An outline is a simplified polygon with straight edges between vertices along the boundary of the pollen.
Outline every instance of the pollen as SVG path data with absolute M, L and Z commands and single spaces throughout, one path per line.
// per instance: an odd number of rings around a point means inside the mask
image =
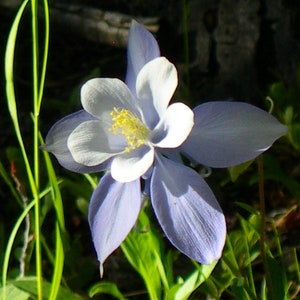
M 127 142 L 127 147 L 125 147 L 125 151 L 129 153 L 130 151 L 139 147 L 144 144 L 148 136 L 149 130 L 136 115 L 129 110 L 117 108 L 115 107 L 110 113 L 113 123 L 109 130 L 115 135 L 122 134 L 126 138 Z

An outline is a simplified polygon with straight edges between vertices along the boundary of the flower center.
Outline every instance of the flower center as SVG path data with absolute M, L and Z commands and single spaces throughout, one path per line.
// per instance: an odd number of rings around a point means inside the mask
M 126 152 L 130 152 L 130 151 L 139 147 L 144 144 L 148 136 L 149 130 L 141 121 L 137 116 L 130 111 L 126 109 L 122 109 L 114 107 L 114 109 L 110 113 L 113 123 L 109 130 L 115 135 L 120 134 L 124 135 L 127 141 L 127 146 L 125 149 Z

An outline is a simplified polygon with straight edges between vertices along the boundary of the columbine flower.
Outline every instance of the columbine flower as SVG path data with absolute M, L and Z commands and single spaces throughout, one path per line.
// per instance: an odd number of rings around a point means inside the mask
M 192 111 L 181 102 L 168 105 L 177 85 L 177 73 L 175 67 L 165 58 L 159 56 L 159 48 L 153 36 L 145 29 L 134 21 L 129 32 L 128 53 L 128 65 L 126 77 L 126 85 L 118 79 L 93 79 L 84 84 L 81 91 L 81 101 L 84 109 L 68 116 L 56 123 L 47 135 L 45 149 L 52 152 L 63 166 L 70 170 L 83 173 L 109 170 L 102 178 L 92 196 L 89 208 L 89 222 L 96 251 L 101 267 L 108 256 L 120 245 L 136 222 L 141 206 L 142 199 L 141 180 L 146 180 L 153 208 L 161 227 L 172 244 L 189 257 L 201 263 L 208 264 L 220 257 L 225 241 L 226 227 L 223 213 L 211 190 L 199 174 L 181 163 L 170 158 L 180 150 L 188 157 L 207 166 L 216 167 L 227 167 L 252 159 L 270 147 L 272 143 L 286 132 L 286 127 L 267 113 L 249 104 L 233 102 L 212 102 L 200 105 Z

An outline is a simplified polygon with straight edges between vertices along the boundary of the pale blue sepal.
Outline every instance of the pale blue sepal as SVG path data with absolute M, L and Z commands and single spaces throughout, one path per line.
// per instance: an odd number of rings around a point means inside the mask
M 127 85 L 132 92 L 135 97 L 136 95 L 136 79 L 137 75 L 144 65 L 155 58 L 160 57 L 160 51 L 157 42 L 151 33 L 147 30 L 140 24 L 133 20 L 131 26 L 129 33 L 128 41 L 127 60 L 127 70 L 126 77 L 125 81 Z
M 112 178 L 110 173 L 106 173 L 100 181 L 92 196 L 89 207 L 88 218 L 94 245 L 100 265 L 101 277 L 103 273 L 103 264 L 109 255 L 122 243 L 136 222 L 141 206 L 141 192 L 140 181 L 139 179 L 128 183 L 121 183 L 116 181 Z
M 287 127 L 279 122 L 279 121 L 267 112 L 247 103 L 237 102 L 216 101 L 214 102 L 208 102 L 200 105 L 194 109 L 194 126 L 188 138 L 180 149 L 189 157 L 201 164 L 211 167 L 221 167 L 219 168 L 234 166 L 253 159 L 266 150 L 274 143 L 274 141 L 284 135 L 287 131 Z
M 81 110 L 72 114 L 71 114 L 56 122 L 51 128 L 45 139 L 45 144 L 41 146 L 41 149 L 48 151 L 54 154 L 60 164 L 65 168 L 71 171 L 79 173 L 91 173 L 103 171 L 108 167 L 108 163 L 106 163 L 90 167 L 76 162 L 73 157 L 68 147 L 68 139 L 70 135 L 74 130 L 77 127 L 84 122 L 92 120 L 95 120 L 95 118 L 83 110 Z
M 151 199 L 155 213 L 162 228 L 167 237 L 176 248 L 192 259 L 204 264 L 210 264 L 215 260 L 220 258 L 225 241 L 226 233 L 226 228 L 225 219 L 221 209 L 213 193 L 200 175 L 193 170 L 181 164 L 172 161 L 161 156 L 158 156 L 153 171 L 151 183 Z

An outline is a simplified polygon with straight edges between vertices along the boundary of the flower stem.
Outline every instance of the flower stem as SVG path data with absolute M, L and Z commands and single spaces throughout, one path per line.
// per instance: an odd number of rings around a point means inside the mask
M 35 203 L 35 227 L 36 249 L 36 262 L 37 284 L 37 295 L 39 300 L 43 299 L 42 298 L 42 268 L 41 247 L 40 214 L 40 201 L 38 193 L 39 189 L 39 123 L 39 95 L 38 70 L 39 50 L 38 43 L 39 45 L 38 36 L 38 0 L 31 0 L 32 42 L 32 48 L 33 70 L 33 113 L 34 133 L 33 137 L 34 149 L 34 179 L 36 188 Z
M 265 236 L 266 228 L 266 215 L 265 200 L 264 181 L 263 160 L 263 156 L 261 155 L 257 158 L 258 170 L 258 189 L 259 193 L 260 209 L 260 214 L 261 218 L 260 223 L 260 253 L 262 258 L 264 270 L 265 273 L 267 286 L 270 298 L 271 299 L 276 299 L 274 294 L 274 290 L 272 286 L 272 282 L 271 275 L 268 268 L 265 248 L 265 244 L 266 234 Z

